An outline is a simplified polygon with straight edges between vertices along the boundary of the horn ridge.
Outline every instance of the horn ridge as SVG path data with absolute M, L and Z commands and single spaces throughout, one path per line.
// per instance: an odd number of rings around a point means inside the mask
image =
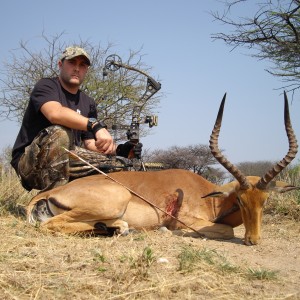
M 246 178 L 237 167 L 232 164 L 221 152 L 218 146 L 218 140 L 221 126 L 222 122 L 223 113 L 226 97 L 226 93 L 225 93 L 221 102 L 217 117 L 215 123 L 209 142 L 212 155 L 214 156 L 219 163 L 233 175 L 240 184 L 240 188 L 242 189 L 246 189 L 250 186 Z
M 285 168 L 287 167 L 290 162 L 295 158 L 298 151 L 298 147 L 297 140 L 292 127 L 290 118 L 289 107 L 287 96 L 285 90 L 284 92 L 284 120 L 286 132 L 288 138 L 289 144 L 289 148 L 288 152 L 284 158 L 279 162 L 277 163 L 262 177 L 261 178 L 256 185 L 257 188 L 262 190 L 265 189 L 272 179 L 277 175 Z

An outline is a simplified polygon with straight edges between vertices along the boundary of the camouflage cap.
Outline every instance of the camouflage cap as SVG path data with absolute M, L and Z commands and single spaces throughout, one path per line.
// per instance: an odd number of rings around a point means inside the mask
M 84 56 L 86 59 L 89 66 L 90 64 L 90 58 L 86 51 L 82 48 L 77 46 L 70 46 L 72 47 L 67 47 L 62 54 L 61 58 L 60 58 L 61 60 L 66 59 L 71 59 L 78 56 Z

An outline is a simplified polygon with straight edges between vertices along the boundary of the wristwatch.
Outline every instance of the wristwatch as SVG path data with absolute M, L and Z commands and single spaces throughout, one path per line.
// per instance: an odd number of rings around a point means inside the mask
M 105 123 L 94 118 L 89 118 L 88 121 L 87 125 L 87 129 L 88 131 L 93 133 L 95 140 L 96 138 L 96 132 L 103 128 L 107 129 L 107 125 Z
M 88 120 L 87 127 L 87 131 L 88 131 L 92 132 L 92 129 L 95 124 L 96 123 L 98 122 L 96 118 L 89 118 Z

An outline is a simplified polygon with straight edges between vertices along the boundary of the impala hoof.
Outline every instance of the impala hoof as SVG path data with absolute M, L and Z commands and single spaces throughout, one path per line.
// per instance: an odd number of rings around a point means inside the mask
M 34 225 L 38 222 L 44 222 L 53 217 L 54 216 L 50 209 L 47 201 L 43 199 L 41 200 L 39 200 L 34 206 L 31 212 L 28 220 L 30 224 Z

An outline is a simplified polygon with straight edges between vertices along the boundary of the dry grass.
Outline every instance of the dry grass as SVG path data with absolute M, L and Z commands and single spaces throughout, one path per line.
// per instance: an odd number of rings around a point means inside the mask
M 11 169 L 6 173 L 2 174 L 0 178 L 0 215 L 12 214 L 16 216 L 20 216 L 24 215 L 26 207 L 32 197 L 37 193 L 36 191 L 28 192 L 22 187 L 14 171 Z
M 263 231 L 264 239 L 262 246 L 248 247 L 242 245 L 243 227 L 238 227 L 235 232 L 237 237 L 230 241 L 218 241 L 188 238 L 160 232 L 142 232 L 123 237 L 114 237 L 72 236 L 47 233 L 26 224 L 22 212 L 32 195 L 25 192 L 15 178 L 8 183 L 1 185 L 0 218 L 0 291 L 1 299 L 171 299 L 300 299 L 299 287 L 300 277 L 300 245 L 299 241 L 300 227 L 293 217 L 284 218 L 277 211 L 274 215 L 266 215 Z
M 288 292 L 296 297 L 294 286 L 278 289 L 278 284 L 283 285 L 291 284 L 282 276 L 278 270 L 273 270 L 263 267 L 245 265 L 228 257 L 221 248 L 217 250 L 211 247 L 208 241 L 181 237 L 155 232 L 143 232 L 125 237 L 85 237 L 47 234 L 24 224 L 23 220 L 11 216 L 1 219 L 1 231 L 2 241 L 0 249 L 0 293 L 3 299 L 220 299 L 284 299 Z M 251 247 L 240 245 L 247 252 Z
M 294 191 L 289 193 L 281 194 L 273 194 L 267 202 L 264 209 L 264 213 L 267 214 L 272 215 L 272 216 L 281 218 L 282 217 L 288 218 L 295 221 L 300 222 L 300 191 Z

